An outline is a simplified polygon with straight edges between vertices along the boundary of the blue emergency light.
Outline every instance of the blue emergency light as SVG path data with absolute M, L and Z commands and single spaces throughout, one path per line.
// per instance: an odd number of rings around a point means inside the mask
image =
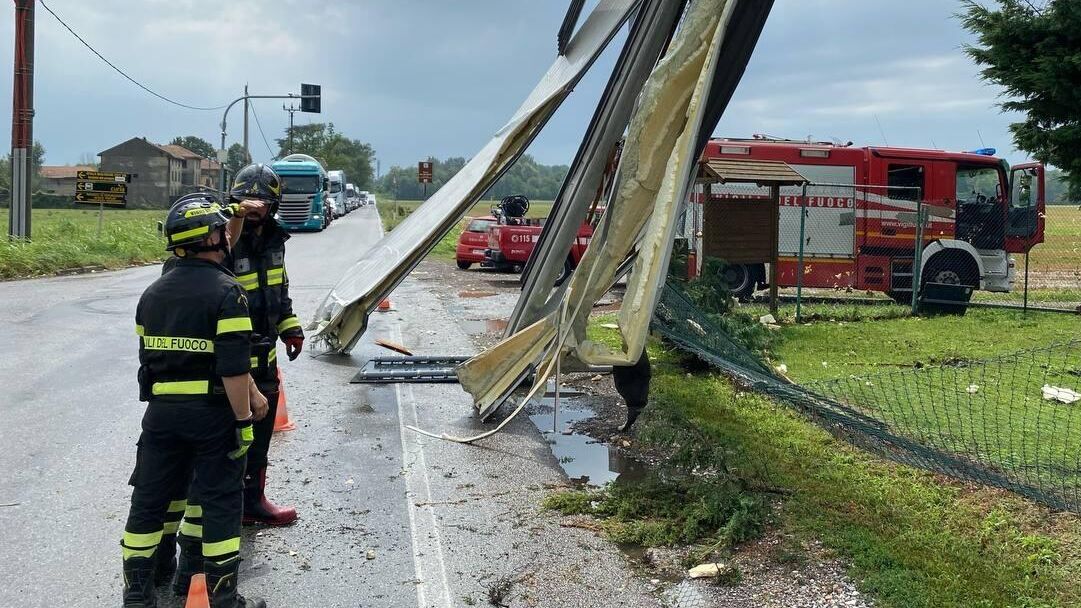
M 996 153 L 996 149 L 987 147 L 988 148 L 982 148 L 970 151 L 968 153 L 987 156 L 994 156 Z

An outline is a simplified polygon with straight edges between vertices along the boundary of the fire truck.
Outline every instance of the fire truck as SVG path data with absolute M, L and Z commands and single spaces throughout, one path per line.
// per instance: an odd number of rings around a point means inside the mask
M 708 142 L 701 162 L 717 159 L 784 162 L 808 180 L 807 185 L 779 188 L 779 209 L 771 209 L 769 188 L 756 185 L 714 183 L 697 186 L 688 208 L 688 244 L 698 269 L 704 257 L 724 260 L 723 279 L 735 296 L 746 296 L 768 283 L 766 267 L 776 254 L 778 287 L 793 287 L 800 278 L 803 287 L 869 290 L 886 293 L 898 301 L 909 302 L 914 283 L 922 287 L 930 283 L 964 286 L 994 292 L 1010 292 L 1014 278 L 1013 253 L 1025 253 L 1044 239 L 1044 167 L 1036 162 L 1011 167 L 990 149 L 968 152 L 882 147 L 865 147 L 819 142 L 813 143 L 756 136 L 751 139 L 715 139 Z M 920 255 L 916 255 L 917 219 L 923 219 Z

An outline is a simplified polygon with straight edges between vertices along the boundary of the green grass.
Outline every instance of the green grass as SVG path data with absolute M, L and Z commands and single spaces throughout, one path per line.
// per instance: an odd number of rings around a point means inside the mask
M 1046 306 L 1063 308 L 1065 304 L 1076 304 L 1081 301 L 1081 275 L 1075 281 L 1078 285 L 1077 287 L 1047 288 L 1029 288 L 1028 301 L 1030 306 Z M 1014 283 L 1014 290 L 1008 293 L 997 293 L 982 291 L 973 291 L 972 302 L 1006 302 L 1014 304 L 1021 304 L 1024 300 L 1025 295 L 1023 289 L 1023 276 L 1019 276 Z M 1081 272 L 1081 265 L 1076 268 Z
M 650 405 L 637 432 L 642 440 L 656 434 L 650 429 L 684 417 L 694 429 L 692 443 L 724 447 L 728 470 L 739 473 L 748 488 L 768 487 L 779 506 L 772 513 L 774 525 L 802 540 L 817 540 L 850 563 L 850 575 L 883 606 L 900 608 L 967 607 L 1062 608 L 1081 605 L 1081 517 L 1055 513 L 1008 492 L 959 483 L 945 477 L 887 462 L 839 441 L 791 409 L 765 397 L 734 388 L 728 380 L 715 374 L 689 373 L 680 364 L 686 356 L 653 343 L 650 351 L 655 363 Z M 820 309 L 823 318 L 846 319 L 782 327 L 771 354 L 775 363 L 786 362 L 790 376 L 799 381 L 815 381 L 965 358 L 984 358 L 1078 336 L 1077 318 L 1065 315 L 1016 313 L 996 310 L 970 310 L 966 317 L 858 319 L 881 317 L 881 310 Z M 628 523 L 606 515 L 605 500 L 570 495 L 548 505 L 559 510 L 591 513 L 602 518 L 602 528 L 614 539 L 624 539 L 627 530 L 637 533 L 639 542 L 673 540 L 666 532 L 679 520 L 654 514 Z M 599 327 L 614 320 L 613 314 L 595 318 L 588 329 L 589 338 L 613 344 L 619 343 L 618 331 Z M 1017 391 L 1039 390 L 1018 381 Z M 985 416 L 1001 416 L 1004 412 L 987 409 Z
M 1054 205 L 1047 207 L 1045 219 L 1045 241 L 1033 248 L 1030 254 L 1030 272 L 1065 271 L 1077 272 L 1081 267 L 1081 210 L 1075 205 Z
M 777 505 L 770 517 L 773 525 L 803 541 L 817 540 L 849 564 L 849 575 L 882 606 L 898 608 L 968 608 L 972 607 L 1059 608 L 1081 605 L 1081 519 L 1074 515 L 1056 514 L 1007 492 L 962 484 L 933 474 L 884 461 L 836 439 L 788 407 L 732 386 L 727 379 L 712 373 L 688 373 L 681 364 L 686 356 L 653 343 L 650 352 L 655 364 L 650 406 L 637 433 L 645 441 L 673 419 L 685 419 L 694 431 L 683 444 L 708 444 L 724 451 L 727 470 L 741 477 L 752 499 L 756 488 L 771 488 L 767 495 Z M 1026 330 L 1027 337 L 997 347 L 990 339 L 976 341 L 973 351 L 988 354 L 1048 337 L 1055 328 L 1035 330 L 1009 313 L 989 312 L 964 320 L 956 330 L 945 329 L 945 321 L 904 319 L 866 323 L 822 323 L 781 329 L 786 335 L 780 351 L 786 353 L 798 376 L 817 378 L 863 369 L 841 349 L 823 350 L 824 340 L 860 334 L 895 336 L 910 323 L 920 326 L 907 331 L 907 356 L 894 340 L 861 339 L 860 355 L 873 361 L 909 363 L 952 353 L 951 338 L 973 337 L 972 327 Z M 672 541 L 679 514 L 650 513 L 640 517 L 614 518 L 622 494 L 610 492 L 606 495 L 552 497 L 546 506 L 565 512 L 587 512 L 602 518 L 601 527 L 614 540 L 631 540 L 643 544 Z M 614 319 L 608 315 L 592 320 L 588 336 L 609 343 L 618 342 L 617 331 L 598 326 Z M 705 536 L 708 543 L 723 536 L 724 526 Z M 779 552 L 778 565 L 791 569 L 791 564 Z M 822 369 L 821 357 L 837 365 Z M 692 557 L 707 557 L 698 548 Z
M 10 279 L 53 274 L 62 270 L 99 265 L 108 268 L 120 268 L 128 265 L 163 260 L 166 254 L 164 241 L 157 233 L 156 223 L 164 219 L 165 211 L 133 210 L 106 210 L 101 238 L 97 236 L 98 210 L 62 209 L 36 209 L 32 216 L 32 239 L 28 242 L 13 242 L 6 239 L 0 240 L 0 279 Z M 0 224 L 6 235 L 9 214 L 5 212 Z
M 724 378 L 698 375 L 689 377 L 666 356 L 661 356 L 653 392 L 654 408 L 679 411 L 715 444 L 727 446 L 734 465 L 745 471 L 769 471 L 759 482 L 782 489 L 787 495 L 777 516 L 781 527 L 804 538 L 819 540 L 851 563 L 851 573 L 863 589 L 877 597 L 884 607 L 1076 606 L 1081 600 L 1081 524 L 1075 516 L 1054 515 L 1006 492 L 967 487 L 934 475 L 885 462 L 837 441 L 790 410 L 761 397 L 735 390 Z
M 381 199 L 378 204 L 378 208 L 384 229 L 389 232 L 393 230 L 403 220 L 421 205 L 421 201 L 395 201 L 391 199 Z M 444 261 L 453 261 L 455 257 L 455 249 L 465 223 L 464 219 L 456 225 L 435 247 L 429 255 L 429 259 Z M 538 218 L 547 216 L 551 209 L 552 201 L 531 201 L 528 217 Z M 490 215 L 490 211 L 493 201 L 485 201 L 475 204 L 465 216 L 470 218 Z
M 1081 336 L 1076 316 L 973 308 L 963 317 L 905 318 L 873 322 L 825 322 L 783 328 L 780 344 L 772 349 L 775 364 L 785 363 L 788 377 L 803 383 L 840 378 L 815 388 L 840 399 L 888 424 L 894 431 L 929 444 L 1001 466 L 1031 483 L 1052 488 L 1060 483 L 1073 488 L 1080 481 L 1067 471 L 1051 473 L 1057 467 L 1076 461 L 1077 446 L 1081 444 L 1081 429 L 1073 421 L 1079 417 L 1076 406 L 1043 401 L 1041 387 L 1046 383 L 1057 386 L 1077 387 L 1075 373 L 1081 366 L 1076 348 L 1058 350 L 1052 355 L 1039 355 L 974 366 L 969 364 L 1026 349 L 1039 348 Z M 914 368 L 929 368 L 917 374 L 911 373 Z
M 1051 313 L 1028 313 L 990 309 L 970 309 L 964 316 L 904 317 L 871 322 L 829 321 L 787 326 L 781 330 L 781 341 L 771 354 L 776 363 L 786 363 L 790 377 L 803 382 L 866 374 L 874 371 L 954 360 L 970 360 L 983 359 L 1020 350 L 1040 347 L 1081 336 L 1081 327 L 1076 316 Z

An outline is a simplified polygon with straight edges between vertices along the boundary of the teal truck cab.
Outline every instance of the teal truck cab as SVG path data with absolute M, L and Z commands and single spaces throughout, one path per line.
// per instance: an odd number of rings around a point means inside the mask
M 302 154 L 292 154 L 272 164 L 272 168 L 283 180 L 282 201 L 279 207 L 278 216 L 279 223 L 287 230 L 323 230 L 328 223 L 326 202 L 328 183 L 327 173 L 319 161 L 310 156 Z

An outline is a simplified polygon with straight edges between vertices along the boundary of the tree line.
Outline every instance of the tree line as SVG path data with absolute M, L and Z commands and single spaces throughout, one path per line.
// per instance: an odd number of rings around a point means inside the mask
M 546 165 L 538 163 L 531 155 L 525 154 L 485 193 L 484 198 L 498 199 L 508 195 L 521 194 L 533 200 L 554 200 L 569 170 L 568 165 Z M 424 196 L 424 185 L 418 182 L 418 166 L 393 166 L 378 181 L 378 190 L 386 196 L 400 200 L 421 200 Z M 447 183 L 468 161 L 463 157 L 450 157 L 442 160 L 429 158 L 433 163 L 432 183 L 427 185 L 427 194 L 430 195 Z

